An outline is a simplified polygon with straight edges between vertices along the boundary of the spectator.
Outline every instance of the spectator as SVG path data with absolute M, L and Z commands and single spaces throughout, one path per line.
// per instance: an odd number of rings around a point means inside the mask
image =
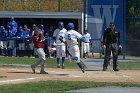
M 8 35 L 8 31 L 6 31 L 4 26 L 1 26 L 1 31 L 0 35 L 2 42 L 2 55 L 7 56 L 7 48 L 8 40 L 7 39 Z
M 11 21 L 8 22 L 7 27 L 9 29 L 13 28 L 11 27 L 12 25 L 13 24 L 15 28 L 18 28 L 18 24 L 17 23 L 14 19 L 14 17 L 11 17 Z
M 54 31 L 54 27 L 51 25 L 49 28 L 48 33 L 49 41 L 49 45 L 51 48 L 54 42 L 53 35 Z
M 10 55 L 12 55 L 16 56 L 16 51 L 14 49 L 16 47 L 16 43 L 14 39 L 16 36 L 17 30 L 18 29 L 14 27 L 14 23 L 11 24 L 11 29 L 9 29 L 8 33 L 9 31 L 9 36 L 11 39 L 9 41 L 9 46 L 10 50 L 8 51 L 10 51 Z M 13 49 L 13 53 L 12 52 Z
M 25 41 L 26 33 L 23 29 L 22 26 L 20 26 L 18 32 L 16 33 L 18 45 L 19 49 L 18 54 L 20 56 L 24 56 L 25 46 Z

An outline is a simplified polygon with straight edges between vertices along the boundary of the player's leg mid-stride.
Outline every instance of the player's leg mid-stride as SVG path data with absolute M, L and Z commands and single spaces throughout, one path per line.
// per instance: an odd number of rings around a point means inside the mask
M 81 63 L 78 59 L 78 57 L 74 56 L 72 56 L 71 59 L 76 61 L 77 63 L 77 64 L 83 73 L 85 73 L 85 68 L 83 64 L 81 64 Z

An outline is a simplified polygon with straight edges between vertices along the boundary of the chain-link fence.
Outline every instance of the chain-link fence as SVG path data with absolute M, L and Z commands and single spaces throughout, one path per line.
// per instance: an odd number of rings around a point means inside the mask
M 60 12 L 73 11 L 83 11 L 83 0 L 0 0 L 0 11 L 38 11 L 53 12 L 57 12 L 62 11 Z
M 140 30 L 139 32 L 140 28 L 140 6 L 139 8 L 140 4 L 136 2 L 140 1 L 138 0 L 128 0 L 126 4 L 127 4 L 126 14 L 127 12 L 126 19 L 127 17 L 126 22 L 126 53 L 127 55 L 140 56 L 140 52 L 139 54 L 140 48 L 140 38 L 139 34 L 140 36 Z
M 127 37 L 126 42 L 126 50 L 127 48 L 126 52 L 128 56 L 129 55 L 140 56 L 140 52 L 139 54 L 140 48 L 140 35 L 139 37 L 140 33 L 140 18 L 136 18 L 132 17 L 133 18 L 127 18 L 127 22 L 126 35 L 126 39 Z

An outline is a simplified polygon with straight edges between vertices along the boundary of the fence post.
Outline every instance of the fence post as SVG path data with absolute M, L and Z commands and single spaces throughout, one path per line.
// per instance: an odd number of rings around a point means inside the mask
M 61 0 L 58 0 L 58 12 L 62 11 L 61 10 Z

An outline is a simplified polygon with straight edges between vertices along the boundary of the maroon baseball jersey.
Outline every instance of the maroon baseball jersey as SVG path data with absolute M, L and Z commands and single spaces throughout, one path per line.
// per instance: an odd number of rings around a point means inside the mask
M 43 41 L 41 40 L 42 41 L 38 41 L 38 37 L 35 33 L 32 38 L 34 45 L 35 48 L 42 48 L 43 46 Z

